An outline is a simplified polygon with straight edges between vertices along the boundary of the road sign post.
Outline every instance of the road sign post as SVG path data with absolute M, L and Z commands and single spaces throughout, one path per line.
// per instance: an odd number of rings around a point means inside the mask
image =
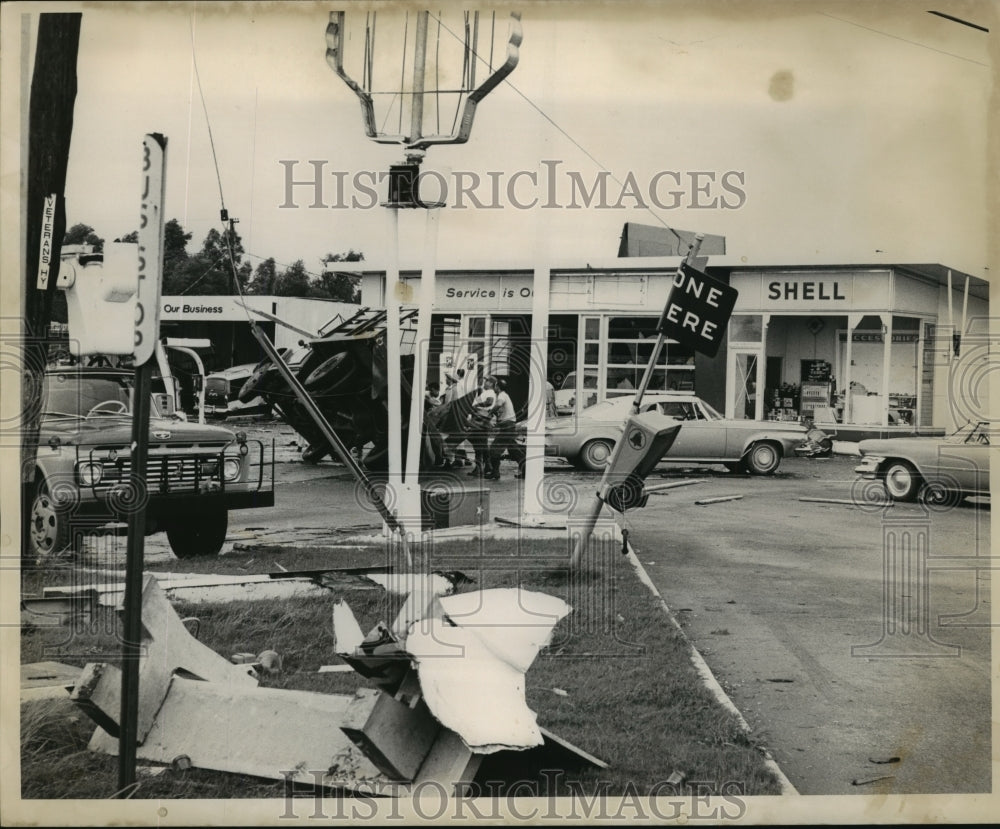
M 139 690 L 139 661 L 141 649 L 141 613 L 144 560 L 148 441 L 150 415 L 152 374 L 158 335 L 164 235 L 163 207 L 165 186 L 166 138 L 158 134 L 146 134 L 143 143 L 142 194 L 139 232 L 138 285 L 134 339 L 135 379 L 133 395 L 129 482 L 127 550 L 123 615 L 121 699 L 119 741 L 119 797 L 127 797 L 135 781 Z

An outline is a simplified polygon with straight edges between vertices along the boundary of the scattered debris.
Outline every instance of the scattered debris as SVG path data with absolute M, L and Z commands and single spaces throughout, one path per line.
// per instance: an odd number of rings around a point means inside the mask
M 144 632 L 139 671 L 139 690 L 137 735 L 140 741 L 146 738 L 177 671 L 224 686 L 257 686 L 256 674 L 246 666 L 236 666 L 191 636 L 170 604 L 155 578 L 146 575 L 143 589 L 141 619 Z M 101 663 L 90 663 L 85 667 L 71 696 L 104 729 L 117 738 L 120 707 L 121 673 L 115 666 Z
M 888 507 L 893 506 L 894 502 L 890 501 L 883 502 L 873 501 L 864 501 L 860 502 L 855 499 L 842 499 L 814 497 L 801 497 L 797 500 L 801 502 L 838 504 L 853 506 L 883 506 Z
M 657 494 L 674 488 L 704 483 L 705 479 L 686 479 L 648 486 L 644 488 L 644 494 Z
M 88 623 L 98 603 L 98 593 L 96 589 L 88 588 L 70 587 L 65 595 L 44 596 L 40 598 L 22 598 L 21 603 L 21 626 L 25 628 L 32 627 L 49 627 L 66 625 L 72 622 Z
M 867 785 L 881 781 L 895 779 L 894 775 L 885 775 L 883 776 L 878 776 L 866 778 L 857 778 L 852 781 L 852 785 L 857 786 Z
M 428 780 L 449 788 L 472 780 L 485 758 L 510 757 L 503 761 L 513 770 L 523 761 L 542 768 L 607 767 L 602 761 L 540 727 L 525 700 L 525 673 L 570 607 L 559 598 L 512 588 L 451 594 L 456 574 L 385 573 L 379 579 L 387 589 L 408 595 L 399 616 L 391 625 L 381 622 L 365 637 L 346 602 L 333 604 L 335 648 L 346 664 L 322 666 L 320 672 L 356 671 L 380 686 L 342 695 L 259 687 L 249 659 L 265 673 L 281 669 L 278 652 L 236 653 L 228 661 L 192 638 L 153 577 L 147 577 L 143 593 L 144 658 L 141 665 L 137 759 L 184 768 L 196 767 L 347 790 L 377 789 L 401 797 Z M 111 664 L 90 664 L 81 674 L 71 697 L 99 724 L 90 743 L 91 750 L 117 754 L 121 672 Z M 554 688 L 553 693 L 568 697 L 566 690 Z M 315 769 L 329 770 L 317 780 Z
M 20 665 L 20 701 L 40 699 L 69 697 L 71 689 L 80 677 L 81 668 L 50 661 Z
M 875 764 L 892 764 L 901 762 L 901 758 L 898 756 L 891 756 L 887 757 L 868 757 L 868 762 Z
M 231 663 L 238 665 L 252 665 L 257 659 L 256 655 L 252 653 L 242 652 L 231 655 Z
M 282 668 L 282 658 L 278 653 L 272 650 L 265 650 L 259 654 L 255 663 L 264 674 L 273 675 L 281 672 Z
M 767 682 L 778 683 L 793 683 L 795 679 L 787 678 L 767 678 Z
M 193 765 L 190 757 L 184 753 L 173 758 L 170 764 L 173 771 L 188 771 Z
M 568 692 L 561 688 L 552 688 L 551 691 L 558 696 L 563 697 L 568 697 Z
M 562 599 L 544 594 L 510 588 L 487 590 L 439 598 L 438 603 L 447 619 L 425 619 L 419 630 L 411 631 L 405 646 L 416 663 L 421 686 L 429 709 L 442 724 L 458 733 L 466 744 L 477 753 L 490 753 L 507 748 L 525 748 L 543 744 L 534 713 L 527 706 L 524 696 L 524 674 L 533 662 L 540 648 L 547 643 L 557 622 L 569 613 L 570 608 Z M 483 699 L 489 699 L 490 717 L 482 717 Z
M 686 779 L 686 775 L 682 772 L 675 770 L 669 776 L 666 781 L 669 785 L 678 786 L 683 784 Z
M 339 600 L 334 603 L 333 612 L 334 652 L 342 654 L 351 654 L 364 642 L 364 635 L 350 607 L 343 600 Z
M 738 500 L 742 500 L 744 496 L 742 495 L 726 495 L 724 496 L 719 496 L 697 500 L 693 503 L 697 505 L 708 505 L 725 502 Z
M 275 584 L 268 575 L 193 575 L 158 580 L 160 588 L 165 591 L 170 598 L 189 603 L 271 599 L 282 599 L 318 592 L 320 588 L 306 579 L 294 580 L 284 584 Z M 99 604 L 120 608 L 124 597 L 124 582 L 110 582 L 84 586 L 84 591 L 93 591 Z M 43 588 L 43 594 L 63 600 L 72 596 L 81 588 L 69 586 L 58 586 Z

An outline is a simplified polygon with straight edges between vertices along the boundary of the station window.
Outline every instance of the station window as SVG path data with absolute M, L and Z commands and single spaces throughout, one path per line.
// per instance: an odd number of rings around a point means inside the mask
M 639 386 L 646 368 L 652 356 L 658 334 L 656 329 L 658 317 L 610 317 L 608 321 L 608 335 L 606 353 L 606 372 L 605 397 L 619 396 Z M 694 391 L 694 351 L 672 340 L 667 340 L 660 352 L 648 386 L 649 391 L 670 390 Z

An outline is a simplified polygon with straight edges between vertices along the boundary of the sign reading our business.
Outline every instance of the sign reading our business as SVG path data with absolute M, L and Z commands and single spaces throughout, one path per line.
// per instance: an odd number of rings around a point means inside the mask
M 658 324 L 658 330 L 666 336 L 701 353 L 714 357 L 717 353 L 738 296 L 737 290 L 719 280 L 682 263 L 673 280 L 670 293 Z

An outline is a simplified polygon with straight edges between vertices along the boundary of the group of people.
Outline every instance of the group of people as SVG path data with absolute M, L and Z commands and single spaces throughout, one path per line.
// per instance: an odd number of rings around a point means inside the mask
M 457 452 L 462 443 L 468 441 L 474 450 L 475 462 L 469 476 L 498 480 L 500 476 L 500 463 L 505 451 L 520 467 L 515 477 L 523 477 L 523 466 L 520 449 L 516 441 L 516 421 L 514 405 L 506 389 L 506 382 L 493 376 L 486 377 L 474 397 L 465 405 L 461 405 L 466 395 L 462 393 L 464 376 L 463 369 L 445 375 L 446 389 L 442 395 L 439 383 L 429 383 L 425 396 L 425 433 L 434 467 L 446 469 L 462 465 L 457 459 Z

